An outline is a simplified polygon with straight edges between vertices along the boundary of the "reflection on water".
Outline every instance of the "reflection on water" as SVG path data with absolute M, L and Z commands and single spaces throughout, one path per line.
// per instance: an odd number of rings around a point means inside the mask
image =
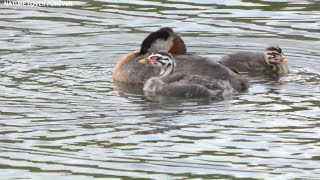
M 74 1 L 75 6 L 67 7 L 8 7 L 0 5 L 0 147 L 0 162 L 2 179 L 41 179 L 45 178 L 74 179 L 87 179 L 117 177 L 122 178 L 179 179 L 202 178 L 247 178 L 316 179 L 320 177 L 319 162 L 320 73 L 319 47 L 320 31 L 320 7 L 318 1 L 304 0 L 262 0 L 258 1 L 250 0 L 210 1 L 172 0 L 164 2 L 152 1 L 117 1 L 100 0 L 92 2 Z M 239 51 L 261 51 L 268 45 L 280 45 L 289 59 L 291 74 L 278 80 L 271 80 L 261 77 L 250 79 L 251 86 L 248 92 L 237 94 L 233 99 L 222 101 L 213 101 L 206 99 L 177 99 L 162 97 L 151 98 L 143 96 L 140 88 L 117 91 L 112 82 L 112 70 L 118 59 L 125 54 L 139 49 L 140 43 L 147 34 L 162 26 L 168 26 L 179 32 L 186 42 L 189 52 L 199 54 L 217 60 L 224 54 Z

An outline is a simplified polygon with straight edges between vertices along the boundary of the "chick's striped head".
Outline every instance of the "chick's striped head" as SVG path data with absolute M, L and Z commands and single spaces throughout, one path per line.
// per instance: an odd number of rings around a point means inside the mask
M 140 60 L 139 63 L 145 64 L 149 64 L 153 67 L 159 68 L 161 69 L 160 76 L 172 74 L 175 68 L 176 64 L 174 59 L 172 55 L 169 53 L 165 51 L 157 51 L 159 52 L 152 53 L 148 58 Z
M 264 53 L 265 57 L 267 63 L 281 63 L 286 62 L 289 60 L 283 56 L 283 52 L 281 48 L 277 46 L 271 46 L 267 48 L 266 48 Z

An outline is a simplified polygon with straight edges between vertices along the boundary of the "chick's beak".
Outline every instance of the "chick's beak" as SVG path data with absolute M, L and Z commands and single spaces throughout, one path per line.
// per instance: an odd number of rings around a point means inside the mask
M 151 64 L 150 60 L 148 59 L 142 59 L 138 61 L 140 62 L 138 63 L 145 64 Z
M 280 57 L 280 62 L 288 62 L 288 59 L 284 57 L 282 57 L 281 59 Z

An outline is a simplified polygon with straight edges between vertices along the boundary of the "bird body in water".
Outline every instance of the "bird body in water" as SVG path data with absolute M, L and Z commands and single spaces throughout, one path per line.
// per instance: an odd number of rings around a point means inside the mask
M 224 98 L 232 96 L 233 93 L 236 92 L 229 81 L 223 78 L 219 78 L 213 79 L 212 77 L 205 75 L 191 74 L 186 71 L 181 71 L 176 69 L 182 63 L 176 63 L 175 59 L 171 54 L 164 51 L 158 51 L 158 52 L 151 54 L 148 58 L 140 60 L 139 63 L 146 64 L 150 64 L 152 68 L 160 69 L 159 75 L 151 78 L 147 80 L 145 84 L 143 89 L 147 95 L 154 95 L 177 96 L 190 98 L 199 97 L 209 97 Z M 195 67 L 195 64 L 191 63 L 189 67 Z M 188 61 L 184 61 L 184 63 L 189 63 Z M 211 61 L 208 61 L 208 64 L 211 64 Z M 221 65 L 217 63 L 217 66 L 223 66 Z M 228 71 L 227 67 L 225 71 Z
M 216 62 L 201 56 L 186 54 L 186 48 L 182 39 L 170 28 L 166 27 L 152 33 L 143 41 L 139 52 L 134 52 L 127 55 L 120 60 L 114 68 L 113 77 L 114 82 L 122 82 L 130 84 L 143 84 L 152 77 L 159 75 L 160 69 L 138 63 L 141 59 L 147 58 L 151 54 L 160 50 L 170 53 L 175 60 L 177 66 L 175 70 L 177 72 L 189 75 L 194 75 L 203 76 L 211 80 L 223 81 L 227 83 L 230 83 L 233 88 L 238 91 L 245 91 L 248 87 L 247 79 L 230 69 Z
M 248 74 L 261 75 L 280 76 L 286 75 L 290 72 L 287 63 L 288 59 L 283 56 L 283 52 L 281 48 L 276 46 L 271 46 L 266 48 L 264 52 L 239 52 L 231 54 L 225 55 L 220 61 L 220 63 L 226 66 L 239 72 L 247 72 Z
M 126 55 L 117 63 L 114 69 L 113 74 L 113 80 L 116 81 L 133 84 L 143 84 L 146 80 L 155 75 L 158 74 L 159 69 L 148 67 L 138 63 L 139 60 L 148 57 L 151 53 L 159 50 L 163 50 L 171 53 L 175 55 L 182 54 L 186 54 L 186 47 L 183 41 L 180 36 L 175 33 L 171 28 L 165 27 L 149 34 L 143 41 L 141 45 L 140 51 L 133 52 Z

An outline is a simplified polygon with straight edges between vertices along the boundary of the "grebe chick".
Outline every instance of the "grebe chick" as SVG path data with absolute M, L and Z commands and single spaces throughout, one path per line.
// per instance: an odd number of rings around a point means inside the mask
M 146 64 L 150 64 L 152 67 L 160 69 L 159 75 L 151 78 L 147 80 L 145 84 L 143 89 L 146 94 L 150 95 L 154 95 L 177 96 L 190 98 L 201 97 L 210 97 L 223 98 L 230 97 L 235 91 L 228 80 L 219 79 L 215 79 L 211 77 L 198 75 L 186 74 L 182 72 L 175 72 L 177 65 L 174 58 L 170 53 L 163 51 L 158 51 L 158 52 L 151 54 L 148 58 L 140 60 L 139 63 Z
M 271 46 L 266 48 L 264 52 L 241 52 L 225 55 L 220 61 L 220 63 L 226 66 L 239 72 L 247 72 L 250 76 L 250 74 L 259 75 L 268 75 L 276 77 L 286 75 L 290 72 L 287 63 L 288 59 L 283 56 L 283 52 L 281 48 L 277 46 Z

